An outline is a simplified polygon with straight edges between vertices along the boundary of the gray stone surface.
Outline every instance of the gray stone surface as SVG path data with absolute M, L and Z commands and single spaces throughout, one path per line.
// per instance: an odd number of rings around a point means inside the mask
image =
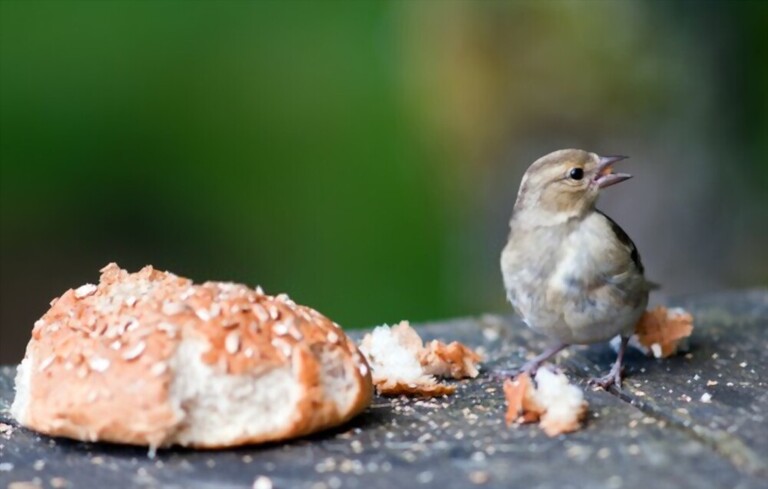
M 291 443 L 222 451 L 162 450 L 151 460 L 144 449 L 47 438 L 15 426 L 10 434 L 0 435 L 0 487 L 22 488 L 17 482 L 37 483 L 41 487 L 103 488 L 108 487 L 249 488 L 258 476 L 268 477 L 274 488 L 408 488 L 412 487 L 643 488 L 768 487 L 768 437 L 766 379 L 768 364 L 764 353 L 768 345 L 768 290 L 703 296 L 672 302 L 690 309 L 697 319 L 690 353 L 661 361 L 630 353 L 623 392 L 586 391 L 591 410 L 584 430 L 550 439 L 535 426 L 505 427 L 501 382 L 489 373 L 494 369 L 517 367 L 527 355 L 540 351 L 544 343 L 513 318 L 492 316 L 430 324 L 418 328 L 424 337 L 462 341 L 485 350 L 488 358 L 480 378 L 460 382 L 455 396 L 431 400 L 376 398 L 371 409 L 345 427 Z M 558 359 L 562 368 L 579 383 L 609 368 L 614 353 L 606 345 L 573 349 Z M 11 367 L 0 368 L 0 422 L 13 424 L 6 410 L 13 396 Z M 712 395 L 710 403 L 701 400 L 704 393 Z

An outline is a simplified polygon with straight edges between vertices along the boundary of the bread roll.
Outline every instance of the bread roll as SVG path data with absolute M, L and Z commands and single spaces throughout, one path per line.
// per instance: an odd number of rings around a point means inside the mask
M 368 364 L 339 326 L 309 307 L 297 305 L 285 295 L 270 296 L 239 284 L 216 282 L 195 285 L 188 279 L 147 267 L 131 275 L 113 263 L 103 268 L 99 285 L 86 284 L 55 299 L 50 310 L 36 323 L 16 378 L 16 395 L 10 412 L 22 425 L 45 434 L 90 441 L 103 441 L 160 447 L 174 445 L 215 448 L 289 439 L 339 425 L 364 410 L 371 403 L 372 387 Z

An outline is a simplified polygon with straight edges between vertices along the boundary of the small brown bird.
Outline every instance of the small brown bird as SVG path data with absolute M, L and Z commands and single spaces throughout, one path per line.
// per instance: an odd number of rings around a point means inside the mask
M 501 267 L 508 298 L 517 313 L 529 327 L 556 340 L 557 344 L 525 364 L 520 371 L 534 373 L 540 364 L 572 344 L 587 344 L 606 341 L 620 334 L 621 342 L 616 361 L 608 375 L 590 381 L 606 389 L 614 384 L 620 388 L 622 361 L 627 342 L 647 304 L 651 285 L 644 277 L 644 269 L 635 245 L 624 231 L 610 218 L 594 207 L 602 189 L 631 178 L 628 174 L 613 172 L 612 166 L 626 156 L 601 156 L 581 150 L 567 149 L 551 153 L 535 161 L 527 170 L 522 180 L 510 224 L 510 236 L 501 256 Z

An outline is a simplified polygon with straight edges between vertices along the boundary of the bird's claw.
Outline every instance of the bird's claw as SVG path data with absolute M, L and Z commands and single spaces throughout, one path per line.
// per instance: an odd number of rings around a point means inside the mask
M 622 384 L 622 378 L 620 370 L 613 370 L 606 375 L 601 377 L 598 377 L 589 379 L 588 384 L 593 387 L 598 387 L 603 389 L 607 391 L 610 387 L 615 386 L 620 392 Z

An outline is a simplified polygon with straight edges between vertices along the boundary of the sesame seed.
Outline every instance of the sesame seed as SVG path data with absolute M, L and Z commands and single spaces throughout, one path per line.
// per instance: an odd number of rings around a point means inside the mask
M 330 331 L 327 335 L 327 341 L 330 343 L 334 344 L 338 343 L 339 339 L 339 338 L 338 334 L 333 331 Z
M 209 311 L 209 315 L 211 318 L 215 318 L 219 316 L 221 312 L 221 306 L 217 303 L 215 303 L 210 306 Z
M 144 341 L 140 341 L 135 345 L 125 352 L 123 353 L 122 358 L 125 360 L 130 361 L 135 359 L 139 357 L 144 351 L 146 347 L 146 343 Z
M 271 319 L 276 320 L 280 317 L 280 312 L 276 305 L 270 305 L 269 310 L 269 315 Z
M 252 358 L 254 354 L 254 352 L 253 348 L 249 347 L 244 350 L 244 355 L 248 358 Z
M 285 357 L 290 357 L 292 353 L 292 346 L 283 340 L 279 339 L 272 339 L 271 343 L 273 347 L 278 348 Z
M 110 362 L 108 359 L 101 357 L 92 357 L 89 361 L 89 365 L 92 370 L 98 372 L 103 372 L 107 370 L 110 366 Z
M 132 307 L 136 304 L 137 300 L 138 299 L 134 296 L 130 296 L 125 299 L 125 303 L 128 307 Z
M 287 334 L 289 329 L 287 324 L 283 323 L 275 323 L 272 327 L 272 329 L 273 333 L 279 336 L 282 336 Z
M 179 329 L 174 324 L 167 322 L 160 322 L 157 326 L 157 330 L 164 332 L 171 337 L 175 337 Z
M 195 291 L 194 287 L 190 287 L 184 292 L 180 295 L 181 300 L 186 300 L 192 296 L 193 294 L 194 296 Z
M 34 324 L 35 329 L 36 328 L 40 328 L 44 326 L 46 324 L 44 320 L 41 318 L 42 319 L 38 319 Z
M 55 359 L 55 355 L 51 355 L 41 362 L 40 366 L 39 367 L 39 371 L 41 372 L 45 370 L 52 364 Z
M 235 354 L 239 351 L 240 347 L 240 336 L 238 331 L 232 331 L 226 336 L 225 341 L 225 350 L 230 354 Z
M 136 330 L 140 325 L 139 321 L 135 318 L 130 318 L 126 324 L 125 329 L 126 332 L 128 332 Z
M 255 290 L 256 294 L 259 295 L 264 295 L 264 292 L 261 286 L 257 286 Z
M 75 296 L 77 299 L 81 299 L 85 297 L 89 296 L 93 294 L 97 291 L 97 286 L 93 284 L 88 283 L 79 287 L 75 291 Z
M 303 336 L 299 329 L 294 326 L 289 329 L 289 332 L 292 337 L 298 341 L 301 341 L 303 338 Z
M 211 317 L 211 316 L 208 310 L 204 309 L 199 309 L 195 311 L 195 313 L 199 319 L 206 322 L 210 321 Z
M 157 363 L 156 363 L 151 367 L 150 372 L 153 376 L 157 377 L 161 375 L 166 372 L 167 368 L 167 364 L 164 362 L 159 362 Z
M 366 376 L 368 372 L 368 369 L 364 362 L 363 364 L 362 361 L 359 365 L 359 371 L 362 376 Z
M 299 314 L 305 321 L 310 322 L 312 321 L 312 318 L 310 314 L 304 309 L 299 309 Z
M 266 322 L 269 318 L 269 316 L 265 308 L 259 304 L 255 304 L 252 309 L 253 312 L 256 316 L 260 322 Z
M 163 303 L 163 304 L 161 309 L 162 313 L 170 316 L 179 314 L 185 312 L 186 306 L 179 302 L 171 302 L 167 301 Z

